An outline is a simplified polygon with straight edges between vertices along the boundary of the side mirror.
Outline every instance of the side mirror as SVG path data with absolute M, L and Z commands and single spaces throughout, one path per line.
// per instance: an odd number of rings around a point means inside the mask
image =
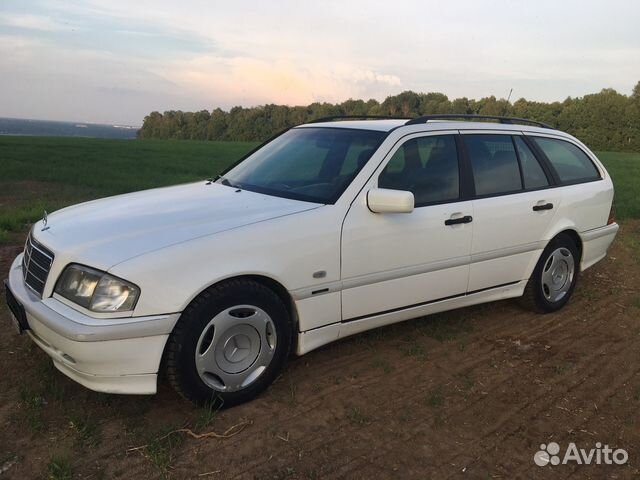
M 368 191 L 367 196 L 367 204 L 369 209 L 375 213 L 411 213 L 414 208 L 414 197 L 413 193 L 409 191 L 376 188 Z

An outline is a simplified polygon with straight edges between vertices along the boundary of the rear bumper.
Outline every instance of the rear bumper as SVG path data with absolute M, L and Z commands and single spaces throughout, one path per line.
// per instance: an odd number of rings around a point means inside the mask
M 581 270 L 583 271 L 590 267 L 605 257 L 608 249 L 615 237 L 619 229 L 619 225 L 616 223 L 579 233 L 583 244 L 583 248 L 581 264 Z
M 157 375 L 164 347 L 170 333 L 180 314 L 161 315 L 150 317 L 141 317 L 98 319 L 84 315 L 53 298 L 41 299 L 25 287 L 22 274 L 21 256 L 18 256 L 11 267 L 7 284 L 14 296 L 24 308 L 29 328 L 27 332 L 33 341 L 51 357 L 57 369 L 87 388 L 100 392 L 134 394 L 151 394 L 157 391 Z

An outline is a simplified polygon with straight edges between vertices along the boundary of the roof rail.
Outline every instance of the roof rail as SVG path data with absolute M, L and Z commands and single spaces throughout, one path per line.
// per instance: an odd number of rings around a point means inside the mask
M 318 123 L 329 122 L 339 120 L 363 120 L 367 119 L 382 120 L 412 120 L 412 117 L 385 116 L 373 115 L 344 115 L 342 116 L 334 116 L 324 117 L 316 119 L 306 122 L 307 124 L 314 123 Z
M 427 115 L 414 118 L 408 121 L 405 125 L 412 125 L 425 123 L 431 120 L 453 120 L 457 119 L 480 120 L 495 120 L 502 124 L 530 124 L 544 128 L 553 129 L 555 128 L 545 123 L 532 120 L 514 117 L 483 115 L 467 114 L 438 114 L 434 115 Z

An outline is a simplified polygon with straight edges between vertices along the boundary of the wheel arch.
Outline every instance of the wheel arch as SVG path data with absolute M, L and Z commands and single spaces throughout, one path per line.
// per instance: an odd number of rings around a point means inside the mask
M 274 292 L 280 299 L 286 307 L 291 319 L 292 325 L 292 343 L 291 348 L 293 352 L 297 346 L 298 336 L 298 325 L 299 321 L 297 309 L 293 298 L 283 284 L 271 277 L 261 274 L 249 273 L 251 274 L 243 274 L 222 278 L 203 288 L 191 298 L 185 306 L 185 309 L 206 291 L 211 288 L 224 283 L 237 280 L 251 280 L 264 286 Z
M 540 244 L 539 254 L 533 257 L 527 269 L 527 274 L 526 279 L 528 280 L 531 276 L 544 251 L 550 243 L 560 235 L 565 235 L 571 238 L 578 250 L 578 257 L 577 262 L 579 266 L 581 263 L 583 252 L 583 242 L 577 230 L 571 226 L 565 226 L 559 229 L 553 234 L 549 236 L 548 240 L 543 240 Z
M 579 258 L 576 260 L 579 265 L 582 259 L 583 249 L 583 243 L 581 238 L 579 234 L 575 229 L 571 228 L 567 228 L 559 232 L 550 239 L 547 245 L 556 238 L 561 235 L 565 235 L 571 238 L 575 245 L 578 250 Z
M 540 251 L 540 255 L 532 262 L 529 276 L 520 301 L 522 305 L 531 310 L 540 313 L 549 313 L 563 307 L 567 300 L 558 307 L 550 307 L 542 303 L 536 290 L 532 283 L 536 269 L 543 258 L 544 253 L 554 240 L 561 236 L 569 238 L 574 244 L 577 250 L 578 258 L 575 263 L 576 267 L 576 276 L 580 270 L 580 266 L 583 253 L 583 243 L 578 231 L 570 226 L 560 229 L 544 243 L 544 248 Z M 569 297 L 575 285 L 575 278 L 573 284 L 570 288 Z
M 231 279 L 245 279 L 252 280 L 265 286 L 273 291 L 282 301 L 285 305 L 291 318 L 293 328 L 292 335 L 292 351 L 294 351 L 297 344 L 298 318 L 297 308 L 293 299 L 288 290 L 278 281 L 270 277 L 262 275 L 252 274 L 234 277 Z

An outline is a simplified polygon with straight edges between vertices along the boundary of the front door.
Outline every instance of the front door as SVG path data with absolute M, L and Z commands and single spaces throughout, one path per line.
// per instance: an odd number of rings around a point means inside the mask
M 343 283 L 342 300 L 343 322 L 464 294 L 467 286 L 473 223 L 472 201 L 461 201 L 462 193 L 456 132 L 411 135 L 397 144 L 352 204 L 343 224 L 341 274 Z M 370 188 L 383 188 L 410 191 L 415 195 L 415 210 L 410 213 L 373 213 L 367 208 L 366 195 Z

